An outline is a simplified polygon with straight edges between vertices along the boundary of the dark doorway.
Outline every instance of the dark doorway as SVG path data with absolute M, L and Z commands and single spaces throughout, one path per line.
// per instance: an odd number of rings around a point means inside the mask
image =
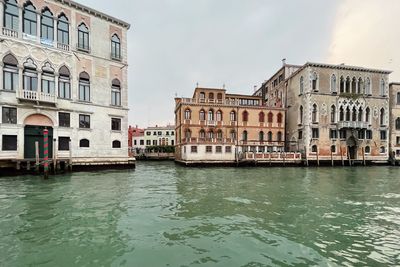
M 25 137 L 24 142 L 25 140 L 24 149 L 24 155 L 25 159 L 35 159 L 35 142 L 38 141 L 39 143 L 39 156 L 42 160 L 44 157 L 44 139 L 43 132 L 45 128 L 47 128 L 49 132 L 48 138 L 49 142 L 49 158 L 52 158 L 53 154 L 53 130 L 51 127 L 37 126 L 25 126 L 25 131 L 24 135 Z
M 349 137 L 347 141 L 348 149 L 349 152 L 348 153 L 349 159 L 354 160 L 358 159 L 357 158 L 357 141 L 356 139 L 353 135 Z

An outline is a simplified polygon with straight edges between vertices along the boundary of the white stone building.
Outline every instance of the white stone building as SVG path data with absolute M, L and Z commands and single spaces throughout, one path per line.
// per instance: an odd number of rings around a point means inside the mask
M 67 158 L 71 155 L 74 164 L 125 164 L 132 163 L 128 156 L 128 140 L 127 136 L 128 120 L 127 48 L 127 30 L 131 27 L 128 23 L 69 0 L 33 0 L 29 1 L 19 0 L 6 0 L 0 2 L 1 29 L 0 50 L 0 112 L 1 116 L 0 127 L 0 164 L 8 167 L 10 160 L 27 160 L 35 157 L 35 142 L 39 141 L 42 148 L 44 127 L 50 130 L 50 156 L 55 156 L 60 159 Z M 43 149 L 39 154 L 43 157 Z
M 149 127 L 145 129 L 144 134 L 144 143 L 146 147 L 151 146 L 174 146 L 175 144 L 175 127 L 170 125 L 166 126 L 161 126 Z

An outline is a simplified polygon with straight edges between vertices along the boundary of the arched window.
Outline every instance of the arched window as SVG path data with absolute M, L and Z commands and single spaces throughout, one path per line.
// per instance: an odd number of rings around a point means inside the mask
M 359 122 L 363 121 L 363 111 L 361 107 L 360 106 L 358 113 L 358 121 L 361 121 Z
M 351 119 L 351 114 L 350 109 L 351 108 L 347 107 L 346 112 L 346 121 L 350 121 Z
M 85 24 L 83 23 L 81 23 L 78 28 L 78 49 L 82 51 L 88 52 L 90 51 L 89 34 L 89 30 Z
M 318 121 L 318 109 L 316 104 L 313 104 L 312 111 L 312 123 L 317 123 Z
M 13 55 L 9 54 L 3 58 L 3 66 L 4 64 L 3 71 L 3 86 L 4 90 L 16 91 L 17 90 L 19 85 L 18 68 L 18 61 Z
M 335 105 L 332 105 L 331 108 L 331 123 L 335 123 L 336 121 L 336 109 Z
M 370 78 L 368 77 L 366 78 L 365 87 L 365 92 L 367 95 L 371 95 L 372 94 L 371 91 L 371 85 Z
M 201 129 L 199 133 L 199 138 L 201 139 L 205 139 L 205 130 L 203 129 Z
M 191 137 L 191 130 L 190 129 L 186 129 L 185 132 L 185 137 L 187 140 L 188 142 Z
M 86 72 L 82 72 L 79 76 L 79 100 L 89 102 L 90 100 L 90 77 Z
M 111 104 L 114 106 L 121 106 L 121 87 L 120 82 L 118 79 L 114 79 L 112 82 L 111 91 Z
M 209 93 L 209 99 L 213 100 L 214 98 L 214 93 L 210 92 L 212 93 Z
M 268 123 L 273 123 L 273 114 L 274 113 L 270 112 L 268 114 Z
M 69 45 L 69 25 L 67 17 L 63 14 L 61 14 L 58 19 L 57 30 L 57 41 L 59 44 L 68 45 Z
M 371 149 L 370 146 L 366 146 L 365 149 L 365 154 L 370 154 L 371 153 Z
M 230 114 L 230 121 L 235 122 L 236 120 L 236 112 L 235 111 L 231 111 Z
M 303 106 L 300 106 L 299 113 L 299 124 L 303 124 L 303 112 L 304 114 Z
M 202 110 L 200 110 L 199 115 L 199 120 L 201 121 L 205 121 L 205 112 L 202 108 Z
M 19 21 L 19 12 L 18 5 L 16 1 L 17 0 L 7 0 L 5 1 L 4 14 L 4 27 L 11 30 L 18 31 Z
M 46 8 L 42 13 L 41 20 L 41 38 L 51 41 L 55 40 L 54 39 L 54 28 L 53 15 L 50 11 L 50 10 Z
M 184 115 L 185 120 L 190 120 L 191 118 L 191 110 L 190 109 L 186 109 Z
M 223 97 L 222 93 L 218 93 L 217 96 L 218 101 L 219 99 L 219 103 L 221 103 L 223 98 Z
M 28 1 L 26 5 L 24 6 L 23 15 L 23 32 L 26 34 L 34 36 L 37 36 L 37 20 L 36 9 L 32 4 L 32 3 Z
M 366 110 L 365 114 L 366 112 L 365 116 L 366 114 L 365 120 L 366 122 L 370 122 L 370 108 L 368 107 L 367 106 Z
M 206 99 L 205 98 L 205 93 L 204 92 L 200 92 L 199 94 L 199 98 L 202 100 Z
M 273 136 L 272 132 L 270 130 L 267 135 L 267 138 L 268 142 L 272 142 Z
M 318 75 L 315 71 L 312 76 L 312 82 L 311 80 L 312 84 L 311 84 L 312 86 L 312 90 L 314 91 L 318 91 Z
M 400 117 L 398 117 L 395 122 L 395 126 L 396 130 L 400 130 Z
M 217 138 L 220 142 L 223 138 L 223 134 L 222 130 L 218 130 L 217 133 Z
M 243 122 L 247 122 L 248 120 L 248 112 L 246 111 L 244 111 L 242 115 L 243 119 L 242 117 L 243 121 Z
M 112 148 L 121 148 L 121 142 L 117 140 L 114 140 L 112 143 Z
M 386 152 L 386 150 L 384 146 L 381 146 L 380 149 L 380 154 L 385 154 Z
M 400 105 L 400 92 L 398 92 L 397 95 L 397 103 L 395 104 Z
M 345 91 L 345 80 L 343 76 L 341 76 L 340 79 L 340 93 L 344 93 Z
M 248 133 L 245 129 L 245 131 L 243 131 L 242 135 L 242 139 L 243 141 L 247 141 L 248 139 Z
M 259 140 L 260 142 L 264 141 L 264 133 L 265 132 L 261 131 L 259 133 Z
M 282 142 L 282 132 L 279 131 L 277 134 L 277 140 L 278 142 Z
M 304 79 L 302 75 L 300 78 L 300 89 L 299 87 L 300 94 L 303 94 L 304 92 Z
M 277 118 L 277 123 L 280 124 L 282 123 L 283 117 L 281 113 L 278 113 Z
M 214 139 L 214 134 L 213 130 L 209 130 L 207 134 L 208 135 L 208 139 Z
M 111 58 L 114 59 L 120 60 L 121 58 L 121 46 L 120 39 L 117 34 L 114 34 L 111 39 Z
M 214 112 L 212 109 L 208 111 L 208 121 L 214 121 Z
M 89 148 L 90 144 L 90 143 L 88 139 L 81 139 L 79 145 L 80 143 L 80 147 L 83 148 Z
M 380 111 L 380 124 L 381 126 L 385 125 L 385 110 L 382 108 Z
M 352 93 L 355 94 L 357 93 L 357 81 L 355 77 L 353 77 L 352 82 Z
M 220 110 L 219 109 L 216 113 L 216 119 L 219 123 L 220 122 L 223 120 L 222 114 L 222 111 Z
M 346 80 L 346 93 L 350 93 L 351 91 L 351 81 L 350 77 L 347 77 Z
M 314 153 L 317 153 L 318 152 L 318 148 L 317 145 L 313 145 L 312 147 L 312 151 L 310 152 Z
M 42 84 L 41 91 L 46 94 L 54 95 L 55 93 L 55 81 L 54 70 L 50 64 L 50 63 L 47 62 L 43 67 L 42 70 Z
M 333 74 L 331 77 L 331 91 L 332 93 L 336 93 L 337 91 L 336 76 Z
M 265 121 L 265 113 L 264 112 L 260 112 L 259 115 L 259 121 L 260 123 L 264 123 Z
M 339 115 L 339 119 L 340 121 L 344 121 L 344 117 L 345 119 L 344 115 L 344 111 L 343 107 L 340 107 Z
M 230 138 L 232 141 L 236 140 L 236 134 L 235 130 L 231 130 L 230 134 Z
M 380 88 L 380 96 L 384 96 L 386 95 L 385 91 L 386 91 L 385 89 L 386 85 L 384 79 L 381 79 Z
M 59 70 L 59 80 L 58 97 L 65 99 L 71 99 L 71 95 L 70 76 L 70 72 L 68 68 L 64 66 L 62 66 Z
M 24 78 L 23 85 L 23 89 L 27 91 L 37 91 L 38 83 L 38 79 L 37 68 L 35 64 L 32 59 L 28 59 L 24 64 L 24 73 L 23 71 Z
M 331 153 L 336 153 L 336 147 L 337 146 L 333 145 L 331 147 Z
M 356 121 L 357 119 L 357 111 L 355 107 L 353 107 L 352 112 L 352 121 Z
M 358 83 L 358 94 L 364 94 L 364 89 L 365 91 L 364 87 L 364 84 L 362 78 L 359 78 Z

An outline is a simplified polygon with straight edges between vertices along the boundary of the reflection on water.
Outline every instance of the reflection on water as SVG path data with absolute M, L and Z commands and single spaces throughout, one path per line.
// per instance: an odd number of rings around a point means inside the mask
M 400 264 L 400 169 L 390 167 L 348 168 L 184 168 L 170 163 L 140 163 L 134 172 L 77 173 L 45 181 L 35 177 L 0 178 L 0 266 L 177 266 L 280 266 L 305 265 L 328 266 L 395 266 Z

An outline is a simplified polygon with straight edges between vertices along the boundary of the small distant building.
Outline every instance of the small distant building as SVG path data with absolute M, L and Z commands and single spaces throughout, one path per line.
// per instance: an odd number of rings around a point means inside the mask
M 134 135 L 132 139 L 133 145 L 132 147 L 134 152 L 137 155 L 146 153 L 146 148 L 152 147 L 163 146 L 175 146 L 175 127 L 170 125 L 167 126 L 158 126 L 141 129 L 136 131 L 136 135 Z
M 285 145 L 285 136 L 284 132 L 285 120 L 285 112 L 284 108 L 267 107 L 261 96 L 228 94 L 225 89 L 207 88 L 196 88 L 192 98 L 175 98 L 176 138 L 175 160 L 187 165 L 201 163 L 234 163 L 246 159 L 247 155 L 264 159 L 264 153 L 283 152 Z
M 142 138 L 143 148 L 144 146 L 144 142 L 143 138 L 144 134 L 144 129 L 140 129 L 137 125 L 135 127 L 129 126 L 128 133 L 128 144 L 130 153 L 132 153 L 134 149 L 134 147 L 137 148 L 140 142 L 137 142 L 141 140 Z
M 390 142 L 390 149 L 391 155 L 396 161 L 400 161 L 400 83 L 391 83 L 390 86 Z

